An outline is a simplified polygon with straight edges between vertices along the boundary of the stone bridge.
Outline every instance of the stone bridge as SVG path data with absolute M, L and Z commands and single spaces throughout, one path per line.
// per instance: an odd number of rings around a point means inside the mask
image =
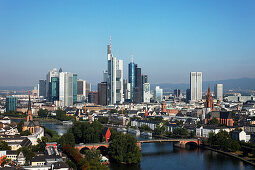
M 144 143 L 158 143 L 169 142 L 173 142 L 174 144 L 174 146 L 178 147 L 185 148 L 186 144 L 196 144 L 198 147 L 201 143 L 201 140 L 195 138 L 193 139 L 160 139 L 142 140 L 137 142 L 137 146 L 141 149 L 141 144 Z M 79 150 L 80 151 L 82 149 L 90 149 L 90 150 L 94 148 L 95 149 L 97 149 L 101 147 L 103 148 L 107 148 L 109 147 L 109 143 L 95 143 L 93 144 L 81 144 L 75 145 L 75 148 Z

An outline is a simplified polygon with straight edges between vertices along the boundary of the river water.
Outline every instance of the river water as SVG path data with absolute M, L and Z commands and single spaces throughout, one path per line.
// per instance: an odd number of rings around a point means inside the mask
M 250 170 L 255 169 L 254 167 L 239 160 L 219 153 L 208 150 L 204 150 L 200 148 L 192 149 L 184 149 L 173 147 L 173 142 L 167 143 L 146 143 L 142 144 L 142 159 L 140 164 L 135 166 L 115 164 L 111 162 L 110 169 L 113 170 Z M 45 127 L 55 131 L 60 135 L 63 135 L 71 126 L 64 125 L 53 122 L 39 122 Z

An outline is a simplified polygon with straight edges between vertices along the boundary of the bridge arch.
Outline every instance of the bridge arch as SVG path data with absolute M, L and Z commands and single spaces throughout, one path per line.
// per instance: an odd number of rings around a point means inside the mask
M 108 151 L 109 151 L 108 147 L 104 146 L 100 146 L 96 149 L 99 150 L 102 155 L 104 156 L 108 155 Z
M 84 147 L 80 149 L 80 153 L 82 154 L 86 154 L 85 153 L 86 150 L 90 150 L 90 148 L 86 147 Z

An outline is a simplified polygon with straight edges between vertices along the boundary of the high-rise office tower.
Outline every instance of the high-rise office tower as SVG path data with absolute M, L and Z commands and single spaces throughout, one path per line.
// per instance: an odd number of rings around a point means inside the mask
M 76 103 L 77 101 L 77 74 L 73 74 L 73 103 Z
M 111 52 L 111 40 L 110 38 L 110 43 L 107 47 L 107 51 L 108 67 L 107 74 L 108 72 L 107 81 L 107 103 L 110 104 L 122 104 L 124 100 L 123 95 L 123 60 L 117 60 L 115 56 L 114 58 Z
M 47 75 L 46 76 L 46 97 L 50 102 L 52 98 L 52 89 L 51 85 L 52 77 L 59 77 L 59 73 L 57 69 L 55 67 L 53 70 L 49 71 Z
M 220 101 L 224 100 L 223 99 L 223 84 L 215 84 L 214 91 L 215 99 L 219 100 Z
M 98 103 L 99 105 L 103 105 L 103 106 L 107 105 L 107 84 L 106 82 L 102 82 L 98 84 Z
M 131 99 L 131 83 L 128 83 L 127 79 L 124 79 L 123 81 L 123 85 L 124 97 L 125 101 L 129 102 Z
M 82 102 L 87 101 L 88 93 L 91 89 L 90 88 L 90 84 L 88 83 L 84 80 L 77 80 L 77 100 L 78 102 Z
M 201 100 L 202 98 L 202 72 L 191 72 L 190 75 L 190 86 L 191 100 L 194 101 Z
M 39 96 L 46 97 L 46 80 L 39 80 L 39 84 L 38 88 Z
M 142 75 L 142 84 L 147 83 L 148 83 L 148 75 Z
M 17 101 L 17 97 L 13 96 L 7 96 L 6 99 L 6 112 L 15 112 L 16 111 Z
M 162 89 L 158 86 L 156 86 L 155 89 L 154 94 L 154 98 L 156 102 L 160 103 L 162 101 L 163 97 L 163 89 Z
M 130 83 L 130 88 L 131 92 L 130 90 L 131 96 L 132 101 L 134 97 L 135 80 L 135 63 L 133 61 L 133 56 L 131 60 L 131 61 L 128 66 L 128 83 Z
M 142 103 L 143 99 L 142 100 L 143 95 L 142 90 L 143 87 L 141 86 L 143 85 L 142 82 L 141 68 L 137 68 L 139 67 L 136 65 L 135 66 L 135 82 L 134 95 L 133 102 L 136 103 Z
M 57 100 L 59 100 L 59 77 L 53 77 L 52 76 L 50 85 L 51 91 L 51 101 L 53 102 Z
M 61 101 L 61 105 L 65 107 L 74 105 L 73 104 L 73 74 L 68 72 L 61 72 L 59 75 L 59 100 Z
M 175 89 L 174 91 L 174 95 L 175 97 L 179 97 L 180 95 L 180 89 Z
M 146 103 L 150 103 L 150 96 L 151 98 L 150 89 L 150 84 L 148 83 L 144 83 L 143 86 L 143 102 Z
M 94 91 L 90 91 L 88 94 L 88 102 L 91 103 L 98 104 L 98 92 Z

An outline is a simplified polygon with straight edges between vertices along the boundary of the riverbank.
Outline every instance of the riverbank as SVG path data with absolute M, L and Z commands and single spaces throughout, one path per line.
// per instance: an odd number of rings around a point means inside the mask
M 62 123 L 62 121 L 56 119 L 48 118 L 43 118 L 35 117 L 32 119 L 36 121 L 40 121 L 51 122 Z M 22 120 L 26 120 L 26 117 L 17 117 L 7 116 L 11 119 Z
M 244 162 L 245 162 L 255 167 L 255 162 L 252 162 L 249 160 L 239 156 L 240 155 L 235 154 L 231 152 L 227 152 L 213 148 L 205 145 L 201 145 L 200 147 L 203 147 L 201 148 L 206 149 L 216 152 L 229 156 L 243 161 Z

